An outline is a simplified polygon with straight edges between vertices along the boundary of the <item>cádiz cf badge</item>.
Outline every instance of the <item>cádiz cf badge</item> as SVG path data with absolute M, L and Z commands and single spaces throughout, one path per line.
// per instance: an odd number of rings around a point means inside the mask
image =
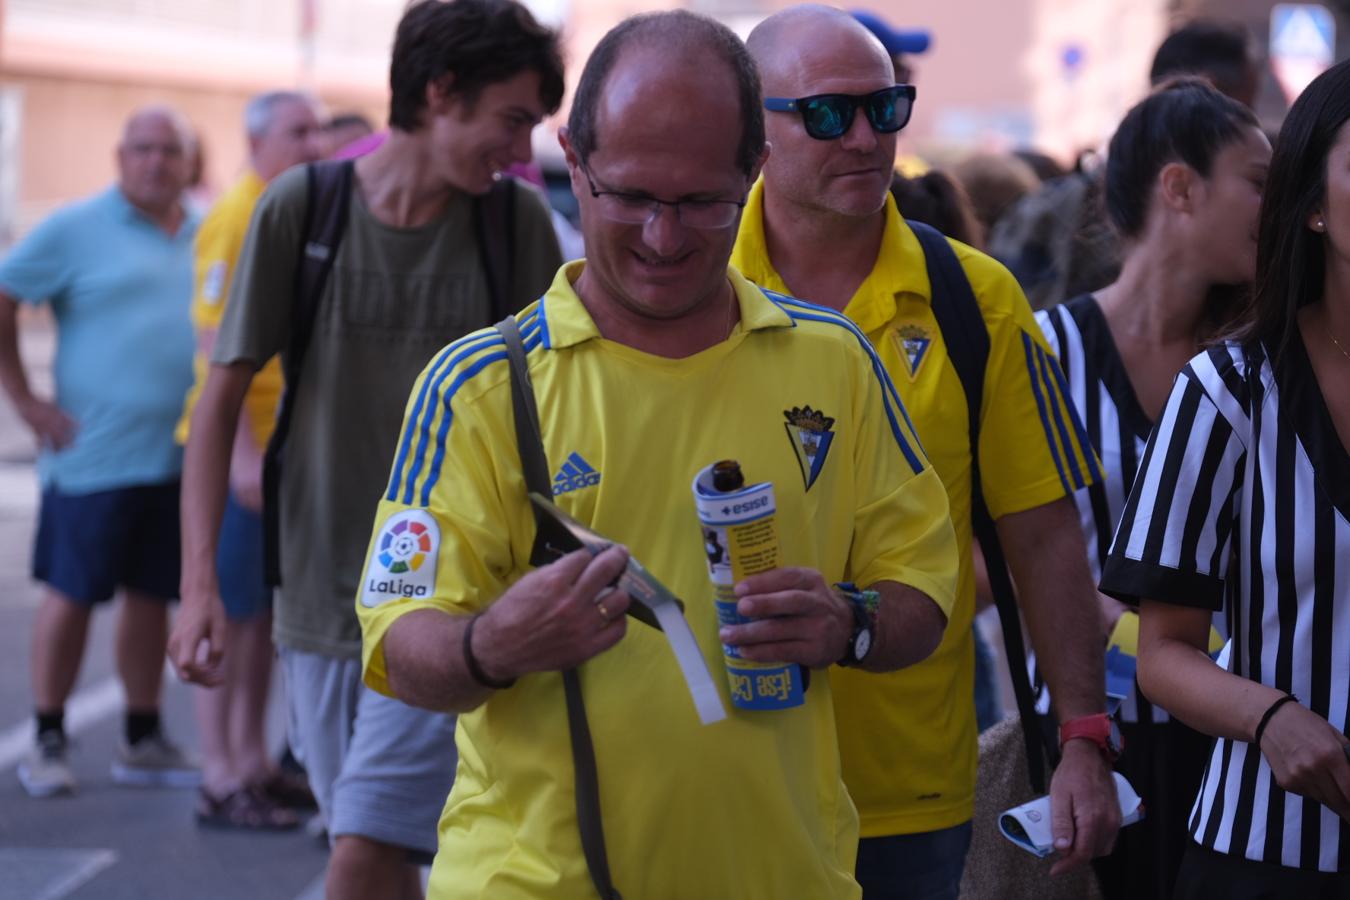
M 785 428 L 801 468 L 806 490 L 811 488 L 822 469 L 834 434 L 831 430 L 835 420 L 822 412 L 814 410 L 808 405 L 783 411 L 787 422 Z
M 907 369 L 907 374 L 912 382 L 916 379 L 931 345 L 931 338 L 927 329 L 917 324 L 904 324 L 891 333 Z

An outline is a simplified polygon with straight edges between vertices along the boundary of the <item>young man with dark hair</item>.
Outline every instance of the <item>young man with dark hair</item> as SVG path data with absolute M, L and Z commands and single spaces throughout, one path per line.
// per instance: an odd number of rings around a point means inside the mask
M 477 234 L 475 196 L 487 194 L 504 168 L 530 159 L 530 131 L 561 102 L 562 74 L 557 38 L 513 0 L 426 0 L 408 9 L 398 28 L 391 68 L 393 98 L 390 136 L 377 150 L 355 161 L 346 225 L 320 299 L 298 383 L 279 488 L 281 588 L 276 602 L 274 632 L 287 682 L 297 753 L 305 763 L 334 845 L 327 881 L 328 898 L 408 897 L 421 895 L 414 862 L 434 854 L 439 806 L 454 776 L 453 718 L 415 710 L 360 688 L 360 630 L 352 605 L 371 519 L 394 455 L 404 399 L 422 366 L 444 343 L 491 321 L 492 289 Z M 183 613 L 171 638 L 171 658 L 186 678 L 208 682 L 218 678 L 224 631 L 215 560 L 232 437 L 243 397 L 259 366 L 288 346 L 297 302 L 295 286 L 309 198 L 307 171 L 300 167 L 277 177 L 258 202 L 194 416 L 185 460 Z M 561 260 L 546 207 L 534 191 L 515 189 L 512 231 L 487 238 L 512 242 L 512 296 L 501 298 L 512 310 L 539 296 Z

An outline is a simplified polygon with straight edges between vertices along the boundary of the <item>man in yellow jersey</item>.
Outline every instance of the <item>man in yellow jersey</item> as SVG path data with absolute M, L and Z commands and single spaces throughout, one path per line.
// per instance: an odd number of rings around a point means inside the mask
M 265 740 L 265 714 L 272 668 L 272 592 L 265 582 L 262 553 L 261 492 L 262 455 L 270 436 L 283 385 L 279 358 L 273 358 L 252 379 L 234 438 L 229 468 L 230 483 L 217 551 L 220 591 L 227 619 L 226 641 L 233 648 L 224 665 L 220 686 L 196 690 L 197 717 L 203 756 L 203 783 L 196 816 L 200 824 L 259 829 L 294 827 L 299 819 L 287 805 L 296 801 L 297 793 L 270 761 Z M 253 97 L 245 107 L 244 120 L 249 149 L 249 168 L 212 208 L 202 223 L 195 246 L 192 316 L 199 347 L 194 361 L 195 379 L 175 437 L 186 444 L 192 412 L 205 379 L 232 278 L 253 211 L 268 182 L 290 167 L 321 158 L 324 137 L 314 101 L 305 94 L 278 90 Z
M 522 483 L 504 342 L 495 331 L 481 331 L 447 347 L 426 369 L 409 400 L 402 439 L 377 516 L 357 607 L 363 625 L 366 682 L 421 707 L 459 711 L 459 770 L 444 811 L 430 887 L 433 897 L 582 897 L 593 892 L 576 813 L 578 795 L 561 670 L 577 666 L 593 745 L 608 866 L 615 887 L 628 897 L 855 898 L 856 813 L 841 780 L 830 682 L 821 669 L 841 660 L 879 672 L 918 662 L 939 643 L 955 585 L 956 546 L 940 481 L 928 466 L 888 378 L 864 339 L 845 317 L 757 289 L 727 265 L 741 207 L 766 155 L 758 78 L 743 44 L 723 25 L 681 10 L 629 18 L 603 38 L 586 64 L 562 139 L 589 257 L 563 266 L 546 296 L 519 316 L 557 505 L 582 523 L 619 543 L 593 557 L 582 550 L 530 571 L 535 525 Z M 748 482 L 773 482 L 783 566 L 740 581 L 737 611 L 754 621 L 719 628 L 691 481 L 700 468 L 726 457 L 738 460 Z M 626 618 L 630 597 L 610 587 L 631 554 L 686 602 L 685 616 L 729 711 L 727 719 L 703 726 L 662 633 Z M 720 643 L 752 661 L 796 664 L 815 672 L 799 706 L 775 710 L 742 709 L 729 703 Z M 831 586 L 847 580 L 877 592 L 858 604 Z
M 971 460 L 964 392 L 934 319 L 923 251 L 888 193 L 896 132 L 907 120 L 912 96 L 894 85 L 891 63 L 879 42 L 848 15 L 825 7 L 803 5 L 769 17 L 747 40 L 763 76 L 772 155 L 750 195 L 731 262 L 755 283 L 844 311 L 870 339 L 897 386 L 949 497 L 962 560 L 957 601 L 939 650 L 923 664 L 886 676 L 832 669 L 845 779 L 861 815 L 858 877 L 868 897 L 955 897 L 970 836 L 977 753 L 973 700 Z M 953 247 L 980 305 L 991 340 L 981 418 L 983 491 L 1011 563 L 1038 657 L 1043 660 L 1061 722 L 1103 713 L 1102 627 L 1071 496 L 1095 463 L 1071 423 L 1072 412 L 1052 374 L 1050 356 L 1018 287 L 1001 265 L 957 243 Z M 1110 850 L 1119 823 L 1109 765 L 1094 742 L 1069 739 L 1052 786 L 1058 873 Z

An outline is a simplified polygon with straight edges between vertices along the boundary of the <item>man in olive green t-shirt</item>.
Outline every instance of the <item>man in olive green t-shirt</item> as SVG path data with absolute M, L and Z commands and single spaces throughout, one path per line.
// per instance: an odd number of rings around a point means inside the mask
M 281 588 L 275 606 L 275 634 L 288 686 L 297 752 L 305 763 L 333 842 L 327 897 L 421 896 L 413 861 L 435 854 L 437 820 L 454 772 L 453 718 L 407 707 L 360 687 L 360 631 L 352 604 L 375 508 L 388 476 L 409 389 L 434 353 L 453 339 L 490 323 L 491 305 L 473 220 L 473 197 L 487 193 L 501 170 L 530 158 L 530 131 L 560 104 L 564 80 L 557 39 L 514 0 L 452 0 L 414 4 L 399 23 L 391 68 L 390 138 L 356 163 L 347 224 L 320 302 L 296 395 L 280 491 Z M 210 683 L 218 677 L 223 620 L 214 560 L 227 477 L 230 439 L 248 385 L 259 367 L 287 346 L 308 196 L 306 172 L 298 167 L 276 178 L 258 203 L 192 425 L 185 464 L 183 606 L 170 643 L 170 657 L 186 679 Z M 515 190 L 511 309 L 520 308 L 544 292 L 561 260 L 546 206 L 532 190 Z

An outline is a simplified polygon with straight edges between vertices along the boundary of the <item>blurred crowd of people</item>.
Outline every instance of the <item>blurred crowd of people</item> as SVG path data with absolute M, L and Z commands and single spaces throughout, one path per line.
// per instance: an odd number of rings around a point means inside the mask
M 564 104 L 560 38 L 514 0 L 420 0 L 405 11 L 393 40 L 387 128 L 284 89 L 251 98 L 242 123 L 249 165 L 219 198 L 199 203 L 203 155 L 181 110 L 151 105 L 125 120 L 115 185 L 52 214 L 0 260 L 0 385 L 40 444 L 41 499 L 31 574 L 44 585 L 30 652 L 36 739 L 17 776 L 35 798 L 76 791 L 64 718 L 96 606 L 121 597 L 115 655 L 128 705 L 111 777 L 124 785 L 194 788 L 200 826 L 287 831 L 317 814 L 330 844 L 328 898 L 421 897 L 421 865 L 435 897 L 972 897 L 1345 898 L 1350 890 L 1350 398 L 1350 313 L 1350 62 L 1317 77 L 1272 133 L 1252 113 L 1259 68 L 1243 30 L 1202 20 L 1180 26 L 1156 51 L 1149 93 L 1126 114 L 1105 150 L 1064 167 L 1041 152 L 977 153 L 938 168 L 896 145 L 924 91 L 911 66 L 929 35 L 811 3 L 775 12 L 742 40 L 714 20 L 687 11 L 634 15 L 611 29 L 586 60 L 559 137 L 576 216 L 551 208 L 530 151 L 532 130 Z M 766 572 L 735 564 L 735 584 L 714 597 L 689 487 L 700 469 L 734 459 L 751 483 L 726 486 L 728 508 L 770 481 L 777 543 Z M 1050 797 L 1042 866 L 1026 892 L 994 864 L 975 785 L 999 747 L 996 732 L 1027 753 L 1023 772 Z M 19 305 L 48 304 L 58 329 L 54 397 L 36 395 L 18 353 Z M 199 759 L 166 735 L 159 713 L 164 655 L 195 689 Z M 785 673 L 760 693 L 694 690 L 698 656 Z M 1020 710 L 1008 724 L 977 611 L 998 604 Z M 283 760 L 264 729 L 274 667 L 282 672 L 290 716 Z M 659 626 L 650 575 L 681 598 L 685 627 Z

